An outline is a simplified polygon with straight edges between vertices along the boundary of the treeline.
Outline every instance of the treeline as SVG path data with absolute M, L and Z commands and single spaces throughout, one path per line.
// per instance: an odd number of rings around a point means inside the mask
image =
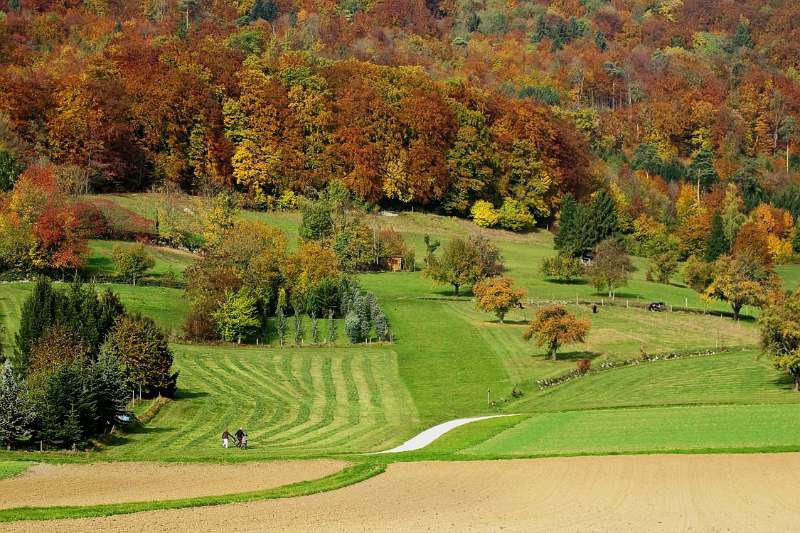
M 115 427 L 133 420 L 127 406 L 134 397 L 170 396 L 175 392 L 178 374 L 171 371 L 173 357 L 164 335 L 152 319 L 127 312 L 116 294 L 107 290 L 99 296 L 94 288 L 75 281 L 63 290 L 55 287 L 46 277 L 38 279 L 21 309 L 20 326 L 14 338 L 14 350 L 6 360 L 0 376 L 0 437 L 7 446 L 30 445 L 34 441 L 60 448 L 83 447 L 91 438 L 111 431 Z

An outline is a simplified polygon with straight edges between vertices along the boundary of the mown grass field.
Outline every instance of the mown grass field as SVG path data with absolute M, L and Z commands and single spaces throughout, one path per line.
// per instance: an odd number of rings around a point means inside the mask
M 531 412 L 578 410 L 616 407 L 706 404 L 774 404 L 783 403 L 800 404 L 800 395 L 793 392 L 790 376 L 775 369 L 770 359 L 753 350 L 743 349 L 715 355 L 646 363 L 597 372 L 529 395 L 508 409 Z
M 251 438 L 247 458 L 259 458 L 292 455 L 371 451 L 409 436 L 417 423 L 414 404 L 398 373 L 396 355 L 391 349 L 378 347 L 286 349 L 245 348 L 174 345 L 175 367 L 180 373 L 180 387 L 175 399 L 164 405 L 156 417 L 141 430 L 124 435 L 116 444 L 104 450 L 103 455 L 114 458 L 166 459 L 194 458 L 223 459 L 238 451 L 221 449 L 221 434 L 226 428 L 233 432 L 242 426 Z
M 800 450 L 800 436 L 795 429 L 800 420 L 800 409 L 794 404 L 766 404 L 762 405 L 710 405 L 686 407 L 659 407 L 538 413 L 481 443 L 458 452 L 465 454 L 509 457 L 518 456 L 676 452 Z

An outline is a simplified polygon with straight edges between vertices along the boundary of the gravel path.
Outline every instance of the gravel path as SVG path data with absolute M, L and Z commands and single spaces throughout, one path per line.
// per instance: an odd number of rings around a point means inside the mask
M 432 427 L 420 433 L 397 447 L 376 453 L 382 454 L 405 452 L 418 450 L 427 446 L 448 432 L 456 428 L 473 422 L 501 417 L 514 416 L 516 415 L 506 414 L 508 415 L 495 415 L 467 418 L 455 419 Z
M 104 518 L 42 523 L 26 522 L 4 525 L 0 530 L 77 532 L 96 531 L 372 531 L 395 532 L 439 531 L 601 531 L 618 532 L 705 531 L 768 532 L 797 531 L 800 523 L 800 499 L 796 498 L 797 474 L 800 469 L 800 454 L 781 454 L 622 456 L 559 458 L 528 460 L 395 463 L 383 474 L 362 483 L 331 492 L 296 498 L 201 508 L 151 512 Z

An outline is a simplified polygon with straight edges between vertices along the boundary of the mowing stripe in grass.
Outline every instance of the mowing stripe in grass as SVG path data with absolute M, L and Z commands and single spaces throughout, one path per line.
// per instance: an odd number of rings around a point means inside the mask
M 334 490 L 366 480 L 385 471 L 386 465 L 381 463 L 365 462 L 348 467 L 334 474 L 315 480 L 305 481 L 270 489 L 225 495 L 160 501 L 86 506 L 30 507 L 23 507 L 0 510 L 0 522 L 9 522 L 26 520 L 48 520 L 98 517 L 149 511 L 218 505 L 303 496 Z

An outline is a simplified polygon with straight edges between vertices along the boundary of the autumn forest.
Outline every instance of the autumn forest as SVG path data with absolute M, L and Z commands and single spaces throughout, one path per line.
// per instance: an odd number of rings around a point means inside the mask
M 403 209 L 411 206 L 467 217 L 478 201 L 497 208 L 507 202 L 541 227 L 555 221 L 566 193 L 581 201 L 600 188 L 609 190 L 620 216 L 620 231 L 645 235 L 679 228 L 682 258 L 699 251 L 715 214 L 705 206 L 727 204 L 738 215 L 766 202 L 795 216 L 800 212 L 799 157 L 800 69 L 797 64 L 800 6 L 790 1 L 611 0 L 200 0 L 82 1 L 0 0 L 0 186 L 9 191 L 26 169 L 35 174 L 50 173 L 77 193 L 144 191 L 158 185 L 200 195 L 236 188 L 253 208 L 278 207 L 286 194 L 307 195 L 336 179 L 367 204 Z

